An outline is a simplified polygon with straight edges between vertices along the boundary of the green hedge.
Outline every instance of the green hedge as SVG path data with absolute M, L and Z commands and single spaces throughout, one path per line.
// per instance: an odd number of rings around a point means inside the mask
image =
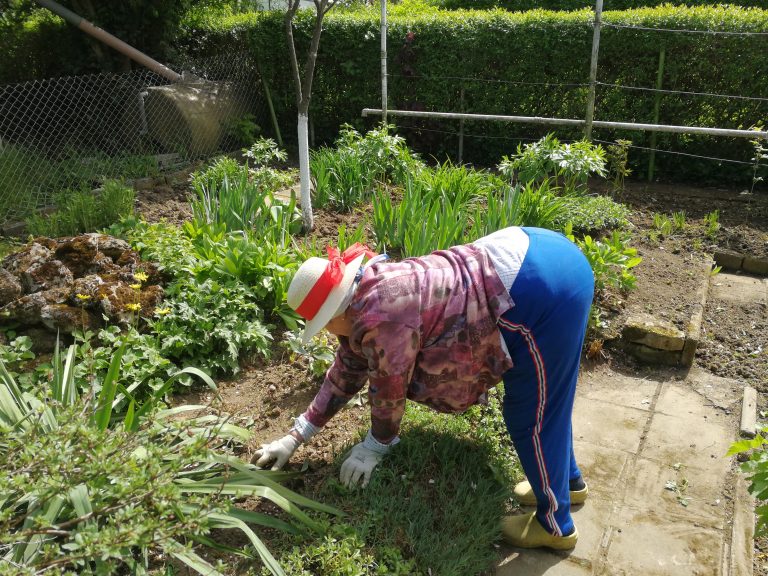
M 523 11 L 537 9 L 570 11 L 595 6 L 595 2 L 591 0 L 428 0 L 430 4 L 449 10 L 462 9 L 492 9 L 497 8 L 509 11 Z M 748 7 L 765 7 L 765 0 L 733 0 L 727 2 L 723 0 L 604 0 L 604 10 L 621 10 L 668 5 L 693 6 L 714 6 L 728 4 L 733 6 Z
M 4 55 L 0 61 L 0 84 L 10 83 L 96 71 L 94 67 L 83 66 L 89 59 L 90 48 L 87 43 L 85 34 L 68 25 L 61 19 L 48 12 L 41 10 L 36 12 L 23 23 L 0 21 L 0 54 Z
M 587 83 L 592 39 L 591 11 L 565 12 L 442 11 L 431 7 L 415 11 L 412 6 L 395 5 L 389 15 L 389 108 L 583 118 L 587 91 Z M 599 80 L 612 85 L 654 87 L 656 80 L 660 46 L 667 47 L 663 89 L 765 97 L 768 56 L 765 36 L 719 36 L 605 28 L 601 38 Z M 311 114 L 316 145 L 333 140 L 341 123 L 348 122 L 363 130 L 375 123 L 361 118 L 361 109 L 380 106 L 379 53 L 379 12 L 374 9 L 328 14 L 318 55 Z M 295 133 L 295 108 L 281 13 L 258 13 L 201 23 L 187 32 L 187 47 L 203 53 L 231 52 L 247 46 L 258 59 L 269 86 L 286 136 Z M 605 13 L 606 23 L 656 28 L 768 32 L 768 10 L 715 7 L 667 7 Z M 660 123 L 670 124 L 746 128 L 768 118 L 768 102 L 663 94 L 660 101 Z M 520 139 L 539 139 L 548 129 L 529 125 L 465 122 L 464 160 L 493 166 L 503 154 L 511 153 Z M 659 178 L 703 182 L 746 181 L 752 176 L 750 166 L 700 161 L 683 156 L 658 154 L 656 162 Z M 392 117 L 412 147 L 423 153 L 456 158 L 458 122 L 428 121 Z M 652 122 L 654 94 L 602 86 L 597 91 L 596 119 L 619 121 Z M 746 140 L 658 134 L 657 148 L 715 157 L 749 161 L 752 147 Z M 648 146 L 649 133 L 597 131 L 593 135 L 598 139 L 629 138 L 638 146 Z M 310 13 L 299 15 L 295 37 L 305 51 L 312 24 Z M 645 172 L 643 151 L 632 150 L 631 158 L 636 174 Z M 580 138 L 579 130 L 556 129 L 560 139 Z M 490 81 L 460 80 L 456 78 L 482 78 Z

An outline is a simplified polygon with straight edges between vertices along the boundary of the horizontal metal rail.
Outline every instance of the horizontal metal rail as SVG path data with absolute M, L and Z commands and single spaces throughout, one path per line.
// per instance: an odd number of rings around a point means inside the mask
M 464 113 L 415 111 L 388 109 L 387 114 L 391 116 L 441 119 L 450 120 L 491 121 L 582 127 L 586 124 L 585 120 L 527 116 L 496 115 Z M 705 135 L 727 137 L 752 138 L 761 138 L 768 139 L 768 132 L 755 130 L 729 129 L 689 126 L 664 125 L 624 122 L 595 121 L 591 124 L 597 128 L 633 130 L 641 131 Z M 382 109 L 364 108 L 362 112 L 362 116 L 382 115 Z

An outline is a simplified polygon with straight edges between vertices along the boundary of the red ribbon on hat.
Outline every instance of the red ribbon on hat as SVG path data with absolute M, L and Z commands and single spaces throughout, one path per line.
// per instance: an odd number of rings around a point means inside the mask
M 354 260 L 362 254 L 366 255 L 370 258 L 376 255 L 366 246 L 357 242 L 342 253 L 336 248 L 327 246 L 328 262 L 326 268 L 309 291 L 301 303 L 296 309 L 297 313 L 308 320 L 312 320 L 320 309 L 333 289 L 340 284 L 344 276 L 346 265 Z

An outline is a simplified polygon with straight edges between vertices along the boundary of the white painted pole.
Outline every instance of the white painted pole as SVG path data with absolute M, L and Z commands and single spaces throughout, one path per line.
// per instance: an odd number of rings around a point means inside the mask
M 420 111 L 399 110 L 389 109 L 388 114 L 393 116 L 412 117 L 480 121 L 498 121 L 503 122 L 569 126 L 582 127 L 586 124 L 585 120 L 542 117 L 495 115 L 464 113 L 430 112 Z M 593 121 L 593 126 L 601 128 L 673 133 L 696 134 L 731 137 L 761 138 L 768 139 L 768 132 L 764 131 L 713 128 L 705 127 L 650 124 L 623 122 Z M 362 116 L 381 115 L 382 109 L 362 109 Z
M 591 140 L 591 134 L 593 125 L 595 105 L 597 72 L 602 14 L 603 0 L 596 0 L 595 15 L 593 29 L 593 38 L 590 71 L 589 91 L 587 105 L 585 125 L 585 140 Z
M 388 98 L 387 87 L 388 89 L 387 80 L 387 4 L 386 0 L 380 0 L 381 6 L 381 76 L 382 120 L 386 125 L 387 119 Z

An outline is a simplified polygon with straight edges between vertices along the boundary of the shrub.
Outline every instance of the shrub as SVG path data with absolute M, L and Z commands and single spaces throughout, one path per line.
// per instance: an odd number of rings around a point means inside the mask
M 15 574 L 62 573 L 109 574 L 117 572 L 148 573 L 148 561 L 172 557 L 202 575 L 218 572 L 191 548 L 196 543 L 226 552 L 232 550 L 208 537 L 212 528 L 237 528 L 245 535 L 256 554 L 245 548 L 240 555 L 259 557 L 274 575 L 283 575 L 282 569 L 247 522 L 295 533 L 298 528 L 282 520 L 234 507 L 231 496 L 263 496 L 287 511 L 302 526 L 322 532 L 322 525 L 306 516 L 300 506 L 333 514 L 339 512 L 295 494 L 277 483 L 290 475 L 258 471 L 227 454 L 225 445 L 248 440 L 249 433 L 214 414 L 180 420 L 177 415 L 200 410 L 200 406 L 182 406 L 160 411 L 159 401 L 172 380 L 142 405 L 132 401 L 122 417 L 113 411 L 117 395 L 129 397 L 130 383 L 121 384 L 119 371 L 124 346 L 115 353 L 101 389 L 77 390 L 74 378 L 75 346 L 71 346 L 64 362 L 58 348 L 54 355 L 52 377 L 44 389 L 24 393 L 0 361 L 0 456 L 6 464 L 0 483 L 0 561 Z M 195 368 L 182 371 L 198 375 L 214 388 L 213 382 Z
M 394 126 L 383 125 L 370 131 L 362 137 L 352 126 L 347 125 L 342 128 L 334 149 L 322 148 L 312 152 L 310 170 L 314 180 L 314 203 L 319 209 L 328 205 L 337 210 L 346 212 L 369 199 L 378 183 L 386 183 L 389 179 L 394 183 L 403 183 L 410 173 L 421 171 L 422 165 L 410 151 L 402 137 L 393 134 Z
M 586 190 L 587 177 L 594 175 L 602 177 L 606 174 L 605 152 L 600 145 L 594 145 L 586 141 L 581 141 L 570 144 L 562 143 L 551 133 L 535 143 L 522 145 L 518 145 L 516 154 L 510 158 L 505 156 L 499 166 L 499 171 L 509 179 L 523 184 L 551 180 L 557 187 L 562 183 L 563 192 L 567 194 Z

